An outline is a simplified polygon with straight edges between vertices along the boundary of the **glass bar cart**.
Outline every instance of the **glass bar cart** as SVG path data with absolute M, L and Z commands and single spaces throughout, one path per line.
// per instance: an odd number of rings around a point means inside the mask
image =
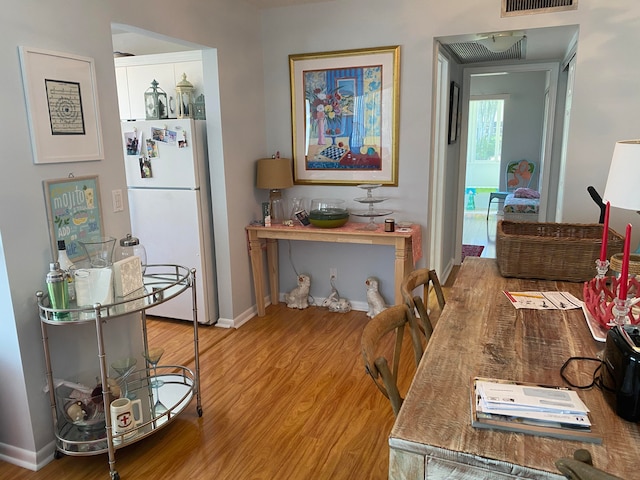
M 51 309 L 48 295 L 41 291 L 36 292 L 45 355 L 47 383 L 56 440 L 55 459 L 62 455 L 83 456 L 107 453 L 111 480 L 119 480 L 119 475 L 115 467 L 115 450 L 144 439 L 170 423 L 189 405 L 195 395 L 197 415 L 203 416 L 201 399 L 196 291 L 196 271 L 182 266 L 168 265 L 147 265 L 143 279 L 144 287 L 110 304 L 95 304 L 90 307 L 78 307 L 72 303 L 71 308 L 64 310 Z M 193 369 L 180 365 L 150 365 L 147 359 L 147 366 L 127 374 L 125 381 L 127 395 L 141 400 L 142 419 L 134 429 L 118 435 L 113 434 L 109 406 L 114 397 L 110 388 L 103 330 L 104 324 L 134 313 L 140 313 L 144 353 L 148 351 L 146 309 L 169 301 L 191 288 L 193 311 L 193 330 L 194 364 Z M 93 412 L 89 419 L 86 415 L 70 416 L 56 390 L 49 347 L 48 329 L 74 326 L 93 322 L 96 328 L 97 354 L 100 367 L 100 378 L 101 392 L 94 392 L 98 399 L 101 393 L 102 414 Z

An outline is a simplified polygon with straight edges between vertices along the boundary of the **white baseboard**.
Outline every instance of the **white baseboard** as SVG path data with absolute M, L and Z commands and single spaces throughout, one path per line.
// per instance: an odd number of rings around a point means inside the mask
M 222 328 L 239 328 L 257 315 L 257 307 L 254 305 L 237 317 L 233 319 L 227 319 L 219 318 L 215 326 Z M 351 302 L 352 310 L 368 312 L 368 302 L 357 301 L 355 302 Z M 314 306 L 320 306 L 325 299 L 326 298 L 315 298 L 315 302 Z M 272 304 L 268 298 L 265 301 L 265 308 Z M 280 303 L 284 302 L 284 294 L 280 294 Z M 341 314 L 336 312 L 337 315 Z M 387 305 L 391 307 L 391 304 Z
M 15 447 L 4 443 L 0 443 L 0 459 L 8 463 L 33 471 L 37 471 L 49 463 L 54 460 L 55 444 L 55 440 L 48 444 L 39 451 L 35 452 Z
M 439 279 L 442 285 L 444 285 L 448 280 L 448 278 L 451 273 L 453 269 L 454 263 L 453 259 L 449 259 L 449 261 L 444 269 L 443 273 L 438 272 Z

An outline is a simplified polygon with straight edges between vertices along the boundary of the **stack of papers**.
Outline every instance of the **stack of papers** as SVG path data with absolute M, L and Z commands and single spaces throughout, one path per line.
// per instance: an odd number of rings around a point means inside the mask
M 554 437 L 597 442 L 601 440 L 591 434 L 591 424 L 588 414 L 589 410 L 575 391 L 561 387 L 552 387 L 500 380 L 476 378 L 473 382 L 472 426 L 482 428 L 493 428 Z
M 515 308 L 540 309 L 552 310 L 556 309 L 563 310 L 573 309 L 582 307 L 583 302 L 574 296 L 567 292 L 522 292 L 502 291 Z

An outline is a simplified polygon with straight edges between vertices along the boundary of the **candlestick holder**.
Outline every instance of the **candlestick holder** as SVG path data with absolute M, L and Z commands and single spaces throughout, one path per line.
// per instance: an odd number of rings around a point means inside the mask
M 599 259 L 595 260 L 596 268 L 597 273 L 595 278 L 599 279 L 603 279 L 607 273 L 608 272 L 610 263 L 609 260 L 604 260 Z
M 612 314 L 613 318 L 613 324 L 622 326 L 630 321 L 626 318 L 630 311 L 630 298 L 622 299 L 616 297 L 613 302 Z
M 621 281 L 618 277 L 611 277 L 597 278 L 584 283 L 583 292 L 583 298 L 586 309 L 597 322 L 602 326 L 607 329 L 616 324 L 621 324 L 630 323 L 636 325 L 640 323 L 640 310 L 634 307 L 640 300 L 638 296 L 640 292 L 640 284 L 634 276 L 628 280 L 628 295 L 627 299 L 619 299 L 617 295 Z

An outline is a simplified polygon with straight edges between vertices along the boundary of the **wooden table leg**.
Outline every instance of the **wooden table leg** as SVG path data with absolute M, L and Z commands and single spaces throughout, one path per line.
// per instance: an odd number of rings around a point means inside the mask
M 261 242 L 257 236 L 257 232 L 249 230 L 249 243 L 251 264 L 254 284 L 254 289 L 256 298 L 257 314 L 260 318 L 265 315 L 264 287 L 263 276 L 263 271 L 264 269 Z
M 413 261 L 411 239 L 409 238 L 397 238 L 395 246 L 395 270 L 394 279 L 395 305 L 399 305 L 403 303 L 403 299 L 401 291 L 402 282 L 407 274 L 413 270 Z
M 279 303 L 279 276 L 278 241 L 275 239 L 267 239 L 267 261 L 271 294 L 271 304 L 276 305 Z

